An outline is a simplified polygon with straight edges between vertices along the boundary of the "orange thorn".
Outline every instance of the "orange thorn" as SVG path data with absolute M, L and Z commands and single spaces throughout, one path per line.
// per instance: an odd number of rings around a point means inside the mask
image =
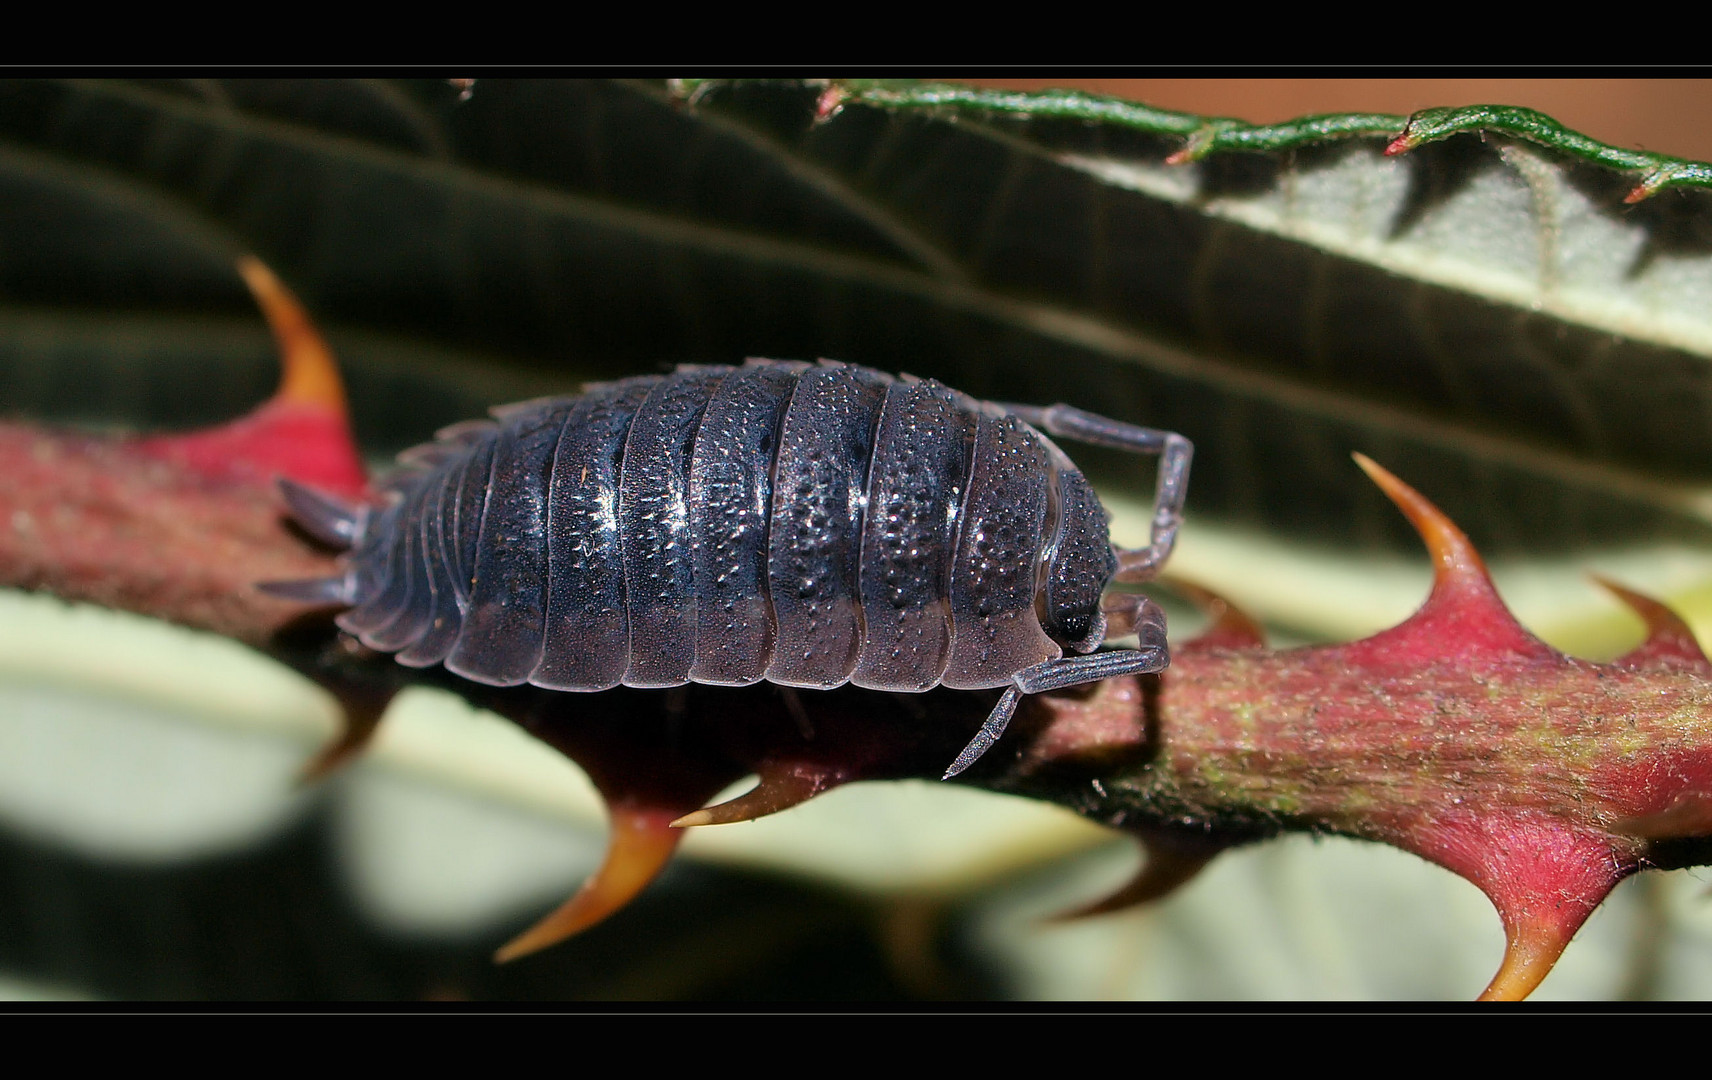
M 1359 466 L 1408 518 L 1426 545 L 1434 566 L 1434 581 L 1425 605 L 1401 625 L 1344 648 L 1358 651 L 1365 650 L 1397 660 L 1409 654 L 1417 658 L 1490 658 L 1505 655 L 1544 660 L 1563 658 L 1520 625 L 1498 595 L 1483 560 L 1465 534 L 1429 500 L 1359 452 L 1353 456 Z
M 1133 879 L 1116 892 L 1087 906 L 1054 916 L 1050 921 L 1063 922 L 1117 912 L 1162 898 L 1195 877 L 1217 854 L 1218 850 L 1186 850 L 1173 845 L 1143 841 L 1144 863 Z
M 1206 647 L 1241 648 L 1265 646 L 1264 630 L 1253 618 L 1218 594 L 1199 585 L 1172 577 L 1162 579 L 1168 586 L 1180 593 L 1209 617 L 1209 625 L 1188 644 Z
M 659 874 L 672 855 L 684 833 L 671 828 L 667 816 L 659 810 L 612 807 L 609 843 L 604 863 L 567 902 L 496 952 L 495 962 L 506 962 L 548 947 L 600 922 L 626 905 Z
M 247 255 L 238 259 L 237 268 L 269 324 L 281 352 L 282 380 L 274 401 L 319 406 L 343 415 L 347 412 L 346 398 L 335 357 L 298 300 L 259 258 Z
M 382 717 L 393 695 L 388 691 L 375 698 L 350 698 L 341 700 L 344 716 L 342 730 L 302 767 L 296 780 L 301 785 L 307 785 L 321 780 L 346 764 L 365 750 L 372 741 Z
M 1477 1000 L 1486 1001 L 1521 1001 L 1534 991 L 1552 969 L 1573 935 L 1574 927 L 1565 928 L 1542 922 L 1532 922 L 1518 926 L 1506 922 L 1507 945 L 1501 967 Z
M 246 256 L 236 264 L 271 326 L 281 351 L 282 377 L 277 393 L 245 416 L 211 428 L 179 434 L 142 437 L 129 442 L 134 451 L 163 458 L 205 477 L 272 485 L 274 478 L 283 477 L 342 496 L 358 495 L 367 489 L 366 470 L 352 440 L 344 392 L 334 357 L 294 297 L 257 258 Z
M 671 822 L 671 827 L 675 829 L 750 821 L 800 805 L 833 786 L 826 774 L 781 770 L 762 772 L 755 787 L 723 803 L 694 811 Z
M 1596 573 L 1591 578 L 1629 607 L 1643 620 L 1648 629 L 1648 637 L 1640 646 L 1618 659 L 1617 664 L 1632 667 L 1687 667 L 1703 672 L 1712 671 L 1712 663 L 1701 648 L 1693 632 L 1681 618 L 1667 606 L 1645 595 L 1631 591 Z
M 1467 536 L 1438 508 L 1418 492 L 1363 454 L 1355 453 L 1353 457 L 1357 464 L 1405 515 L 1423 539 L 1434 563 L 1435 591 L 1447 582 L 1490 578 L 1486 566 Z

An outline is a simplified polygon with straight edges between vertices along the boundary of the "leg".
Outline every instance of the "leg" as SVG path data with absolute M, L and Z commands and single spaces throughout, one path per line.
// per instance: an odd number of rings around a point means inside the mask
M 1116 581 L 1148 581 L 1170 555 L 1181 519 L 1193 446 L 1187 439 L 1174 433 L 1126 424 L 1062 404 L 1044 408 L 1005 404 L 1001 407 L 1047 434 L 1096 445 L 1139 453 L 1158 453 L 1160 458 L 1149 547 L 1137 549 L 1117 549 L 1119 568 Z
M 1162 609 L 1148 597 L 1138 593 L 1108 592 L 1102 597 L 1101 610 L 1107 619 L 1106 640 L 1122 638 L 1134 633 L 1139 637 L 1144 649 L 1151 643 L 1163 644 L 1165 640 L 1165 617 Z
M 1114 650 L 1046 661 L 1018 672 L 979 731 L 946 771 L 941 779 L 950 779 L 974 764 L 1002 735 L 1019 704 L 1021 695 L 1038 693 L 1125 675 L 1154 673 L 1165 670 L 1169 663 L 1164 614 L 1158 606 L 1136 594 L 1132 619 L 1140 640 L 1139 650 Z

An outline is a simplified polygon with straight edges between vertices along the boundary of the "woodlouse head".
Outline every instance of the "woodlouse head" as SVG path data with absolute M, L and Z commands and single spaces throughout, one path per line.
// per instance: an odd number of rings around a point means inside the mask
M 1108 537 L 1109 522 L 1105 511 L 1082 473 L 1070 469 L 1059 474 L 1059 513 L 1055 539 L 1046 552 L 1040 615 L 1043 629 L 1068 652 L 1087 653 L 1098 647 L 1105 637 L 1106 621 L 1100 610 L 1100 597 L 1117 570 L 1117 561 Z

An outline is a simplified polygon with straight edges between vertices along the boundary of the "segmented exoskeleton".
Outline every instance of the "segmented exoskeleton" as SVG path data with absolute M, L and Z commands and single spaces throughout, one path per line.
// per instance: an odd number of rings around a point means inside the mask
M 697 366 L 586 387 L 582 394 L 503 406 L 491 420 L 459 424 L 404 455 L 375 507 L 349 506 L 288 481 L 281 486 L 297 520 L 320 538 L 349 550 L 341 577 L 265 586 L 295 599 L 349 605 L 337 623 L 365 643 L 415 667 L 438 663 L 475 682 L 573 691 L 758 682 L 822 689 L 846 684 L 888 691 L 1007 688 L 986 722 L 946 775 L 966 769 L 1001 735 L 1022 695 L 1165 667 L 1169 663 L 1163 612 L 1140 594 L 1104 593 L 1110 582 L 1149 579 L 1171 551 L 1181 515 L 1192 448 L 1180 435 L 1119 423 L 1062 405 L 1040 408 L 980 402 L 937 383 L 846 364 L 750 360 L 741 367 Z M 1047 435 L 1161 456 L 1151 542 L 1145 549 L 1113 548 L 1104 511 L 1086 479 Z M 1134 632 L 1140 648 L 1095 651 L 1106 638 Z

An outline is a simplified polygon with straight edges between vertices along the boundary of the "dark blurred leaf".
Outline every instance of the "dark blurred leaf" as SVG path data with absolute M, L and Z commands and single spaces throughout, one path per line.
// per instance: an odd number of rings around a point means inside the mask
M 359 393 L 363 428 L 378 445 L 398 445 L 518 386 L 484 388 L 479 356 L 566 386 L 581 376 L 751 355 L 828 356 L 936 376 L 985 397 L 1066 400 L 1183 431 L 1198 441 L 1194 512 L 1327 539 L 1406 535 L 1346 464 L 1346 451 L 1361 448 L 1422 483 L 1488 547 L 1558 547 L 1703 527 L 1712 435 L 1703 371 L 1709 344 L 1707 194 L 1670 191 L 1636 207 L 1621 203 L 1634 177 L 1513 140 L 1462 135 L 1386 160 L 1381 137 L 1344 139 L 1279 155 L 1223 154 L 1188 167 L 1161 164 L 1182 139 L 1082 121 L 851 106 L 815 125 L 816 87 L 766 83 L 714 89 L 692 109 L 656 85 L 482 81 L 468 102 L 443 83 L 8 84 L 0 95 L 0 283 L 11 319 L 37 328 L 54 311 L 66 325 L 149 311 L 163 343 L 122 355 L 200 351 L 187 319 L 247 314 L 227 260 L 245 248 L 273 263 L 337 332 L 363 331 L 376 352 L 432 351 L 451 394 L 387 385 L 393 410 Z M 361 346 L 346 349 L 359 381 L 370 360 Z

